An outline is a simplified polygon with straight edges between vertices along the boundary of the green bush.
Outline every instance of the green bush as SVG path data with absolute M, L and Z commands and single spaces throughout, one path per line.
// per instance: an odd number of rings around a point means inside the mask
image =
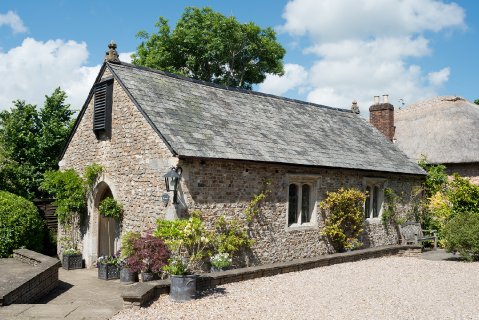
M 22 247 L 36 251 L 41 252 L 43 248 L 45 229 L 45 225 L 44 221 L 39 214 L 37 209 L 33 203 L 22 197 L 4 191 L 0 191 L 0 257 L 4 258 L 10 256 L 14 249 Z
M 479 214 L 479 186 L 475 185 L 465 178 L 460 177 L 458 174 L 454 174 L 453 179 L 449 183 L 447 193 L 449 200 L 452 205 L 453 210 L 453 214 L 458 214 L 466 212 L 477 213 Z
M 476 260 L 479 258 L 479 213 L 461 213 L 449 220 L 444 227 L 443 234 L 446 241 L 446 250 L 454 252 L 459 252 L 463 258 L 469 261 Z
M 327 236 L 336 250 L 341 251 L 347 248 L 350 248 L 352 244 L 357 242 L 356 240 L 363 229 L 363 207 L 366 196 L 363 192 L 353 188 L 349 189 L 342 188 L 335 192 L 327 192 L 327 197 L 320 204 L 320 206 L 326 216 L 324 229 L 322 230 L 322 234 Z

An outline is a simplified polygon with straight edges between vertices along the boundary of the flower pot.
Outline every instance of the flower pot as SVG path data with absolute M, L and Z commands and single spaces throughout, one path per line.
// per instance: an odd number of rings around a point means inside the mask
M 230 265 L 229 267 L 220 267 L 222 268 L 211 266 L 210 271 L 211 272 L 220 272 L 229 270 L 231 269 Z
M 138 273 L 132 271 L 127 268 L 122 268 L 120 271 L 120 282 L 123 284 L 130 284 L 135 282 L 138 281 Z
M 82 269 L 83 265 L 82 254 L 75 254 L 73 255 L 63 255 L 62 260 L 62 267 L 67 270 L 78 269 Z
M 99 264 L 98 267 L 98 278 L 104 280 L 119 279 L 120 275 L 120 271 L 118 266 L 117 265 L 109 264 Z
M 143 272 L 141 273 L 142 277 L 142 282 L 146 282 L 156 280 L 158 279 L 157 274 L 152 272 Z
M 170 298 L 174 301 L 180 302 L 189 301 L 196 298 L 196 287 L 197 275 L 170 275 Z

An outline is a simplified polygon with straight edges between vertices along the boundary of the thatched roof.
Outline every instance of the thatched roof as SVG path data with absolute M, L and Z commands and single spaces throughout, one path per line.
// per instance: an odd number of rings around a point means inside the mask
M 472 103 L 460 97 L 450 96 L 442 96 L 419 102 L 395 113 L 395 121 L 396 129 L 395 136 L 398 147 L 404 151 L 411 159 L 417 160 L 424 154 L 430 163 L 464 163 L 479 162 L 479 106 Z

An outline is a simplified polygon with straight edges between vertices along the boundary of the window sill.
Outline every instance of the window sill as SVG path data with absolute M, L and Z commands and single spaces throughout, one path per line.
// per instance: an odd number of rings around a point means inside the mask
M 318 229 L 316 224 L 300 224 L 302 225 L 297 224 L 293 224 L 286 227 L 286 231 L 290 232 L 293 231 L 302 231 Z

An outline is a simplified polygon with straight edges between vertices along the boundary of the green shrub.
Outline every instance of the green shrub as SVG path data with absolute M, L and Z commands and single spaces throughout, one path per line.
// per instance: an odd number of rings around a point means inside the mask
M 359 235 L 363 229 L 363 207 L 366 196 L 363 192 L 353 188 L 349 189 L 342 188 L 335 192 L 327 192 L 327 197 L 320 204 L 320 206 L 326 216 L 325 223 L 322 234 L 327 236 L 336 250 L 341 251 L 348 247 Z
M 44 221 L 39 214 L 37 209 L 33 203 L 22 197 L 4 191 L 0 191 L 0 257 L 4 258 L 10 256 L 14 249 L 22 247 L 36 251 L 41 252 L 43 248 L 45 230 L 45 225 Z
M 254 242 L 249 236 L 244 226 L 239 219 L 226 220 L 224 216 L 220 216 L 215 223 L 215 229 L 213 234 L 211 237 L 213 246 L 216 252 L 221 253 L 228 253 L 232 255 L 242 250 L 251 248 Z
M 121 258 L 126 259 L 134 254 L 134 242 L 141 237 L 141 236 L 140 232 L 130 231 L 128 231 L 122 236 L 121 241 L 121 252 L 120 254 Z
M 479 186 L 473 184 L 467 179 L 463 178 L 456 174 L 455 174 L 453 178 L 449 183 L 447 192 L 448 198 L 452 206 L 453 215 L 466 212 L 477 213 L 479 214 Z
M 443 234 L 446 241 L 446 250 L 454 252 L 459 252 L 464 259 L 471 261 L 479 258 L 479 213 L 461 213 L 449 220 L 444 227 Z
M 62 225 L 72 223 L 72 219 L 86 208 L 86 192 L 84 180 L 82 179 L 74 169 L 68 169 L 63 171 L 49 171 L 45 172 L 43 181 L 40 188 L 45 191 L 54 196 L 56 200 L 54 203 L 57 207 L 55 213 L 58 217 L 59 221 Z
M 99 203 L 99 214 L 105 217 L 110 217 L 118 221 L 122 218 L 123 208 L 121 204 L 113 198 L 109 197 L 104 199 Z

